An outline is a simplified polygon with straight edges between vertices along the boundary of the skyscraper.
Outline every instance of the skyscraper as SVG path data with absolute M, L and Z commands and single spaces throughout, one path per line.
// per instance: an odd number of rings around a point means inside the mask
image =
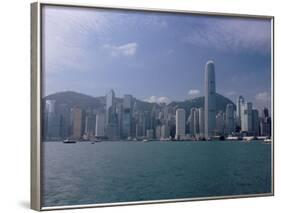
M 199 113 L 199 131 L 200 137 L 204 137 L 204 108 L 202 107 L 198 109 Z
M 241 131 L 249 132 L 249 133 L 253 131 L 252 124 L 252 103 L 250 102 L 245 102 L 243 106 L 241 111 L 242 111 L 241 118 Z
M 118 121 L 116 111 L 116 105 L 115 94 L 113 90 L 111 90 L 107 93 L 106 98 L 106 136 L 110 139 L 114 140 L 119 139 L 120 134 L 118 126 Z
M 82 134 L 82 112 L 81 108 L 75 107 L 71 109 L 72 126 L 72 137 L 75 139 L 80 139 Z
M 123 107 L 122 124 L 122 137 L 128 139 L 126 138 L 131 137 L 132 129 L 132 109 L 133 99 L 131 95 L 124 95 L 123 102 Z
M 49 139 L 57 139 L 59 136 L 60 124 L 60 120 L 58 115 L 56 111 L 56 101 L 54 100 L 46 100 L 46 107 L 45 105 L 46 114 L 45 112 L 46 117 L 45 122 L 45 126 L 44 130 L 47 132 L 44 135 Z
M 224 114 L 221 110 L 216 116 L 216 131 L 218 135 L 224 135 L 224 124 L 225 126 L 224 118 Z
M 237 107 L 236 112 L 237 124 L 241 129 L 241 111 L 242 107 L 244 104 L 244 98 L 241 96 L 239 96 L 237 100 L 236 109 Z
M 96 115 L 96 119 L 95 132 L 95 136 L 98 137 L 104 137 L 105 135 L 105 119 L 106 121 L 104 113 L 100 112 L 99 111 Z
M 96 117 L 94 113 L 93 114 L 92 110 L 88 110 L 86 113 L 85 122 L 85 134 L 89 140 L 90 139 L 93 138 L 95 134 Z
M 176 110 L 176 133 L 175 138 L 179 140 L 180 139 L 182 139 L 185 135 L 185 110 L 181 108 L 180 108 Z
M 261 122 L 261 135 L 266 136 L 271 136 L 271 117 L 269 115 L 269 110 L 266 108 L 264 108 L 263 111 L 263 116 Z
M 226 109 L 226 122 L 225 120 L 226 128 L 226 134 L 228 134 L 228 135 L 232 133 L 233 131 L 234 133 L 235 127 L 234 112 L 234 105 L 232 104 L 227 104 Z
M 190 130 L 190 134 L 194 136 L 196 136 L 196 134 L 197 134 L 199 130 L 198 131 L 199 127 L 199 111 L 195 108 L 191 108 L 190 113 L 189 122 L 190 120 L 189 126 Z
M 257 109 L 253 109 L 252 112 L 252 120 L 253 132 L 255 136 L 259 136 L 260 123 L 259 118 L 259 113 Z
M 170 134 L 169 136 L 169 130 L 168 125 L 164 124 L 161 126 L 161 139 L 164 139 L 169 138 Z
M 108 124 L 113 122 L 115 118 L 115 94 L 113 90 L 110 90 L 106 95 L 106 125 L 108 125 Z
M 209 61 L 206 63 L 205 70 L 205 119 L 205 138 L 208 138 L 214 135 L 215 131 L 216 121 L 216 93 L 215 74 L 215 66 L 213 61 Z

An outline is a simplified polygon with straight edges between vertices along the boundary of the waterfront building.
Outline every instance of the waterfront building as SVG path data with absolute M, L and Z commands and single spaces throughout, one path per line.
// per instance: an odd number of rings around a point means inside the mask
M 264 108 L 263 111 L 263 117 L 265 118 L 269 117 L 269 110 L 266 108 Z
M 83 129 L 82 122 L 82 109 L 78 107 L 74 107 L 71 109 L 71 113 L 72 129 L 72 138 L 76 139 L 80 139 L 82 135 L 82 127 Z
M 167 124 L 163 124 L 161 127 L 161 137 L 159 138 L 164 139 L 169 138 L 170 134 L 169 128 Z
M 270 138 L 271 134 L 271 117 L 269 115 L 269 110 L 266 108 L 264 108 L 263 111 L 263 116 L 261 120 L 260 127 L 262 137 L 263 136 L 269 136 Z
M 189 130 L 190 135 L 195 136 L 196 136 L 199 131 L 199 111 L 195 108 L 191 108 L 190 112 L 189 121 L 189 128 L 190 132 Z
M 59 117 L 59 135 L 61 139 L 63 139 L 69 137 L 70 133 L 71 124 L 70 119 L 70 110 L 67 104 L 64 104 L 62 103 L 57 105 L 57 114 Z
M 252 111 L 252 119 L 253 133 L 255 136 L 259 136 L 260 128 L 259 114 L 258 110 L 254 109 Z
M 241 122 L 242 108 L 244 104 L 245 101 L 244 100 L 243 96 L 239 96 L 237 100 L 236 109 L 237 127 L 238 125 L 241 129 Z
M 225 127 L 226 132 L 224 132 L 228 135 L 232 134 L 235 130 L 235 126 L 234 111 L 234 105 L 232 104 L 227 104 L 226 109 L 226 118 L 225 123 L 226 129 Z
M 224 118 L 224 114 L 221 110 L 216 116 L 216 131 L 217 135 L 224 135 L 224 129 L 225 123 Z
M 45 116 L 46 120 L 45 121 L 45 126 L 44 131 L 45 129 L 46 133 L 45 135 L 48 140 L 58 139 L 60 135 L 60 120 L 59 116 L 56 111 L 56 101 L 54 100 L 46 100 L 45 105 L 46 103 L 45 108 L 46 111 Z
M 205 70 L 205 119 L 205 138 L 208 138 L 214 136 L 215 132 L 216 118 L 216 92 L 215 73 L 215 66 L 213 61 L 209 61 L 206 63 Z
M 98 112 L 96 115 L 96 119 L 95 132 L 95 136 L 98 137 L 105 137 L 105 131 L 106 121 L 105 114 L 101 112 Z
M 241 112 L 242 110 L 241 119 L 241 131 L 251 133 L 253 131 L 252 118 L 252 103 L 250 102 L 245 102 L 243 106 L 242 104 Z
M 198 109 L 199 119 L 199 133 L 200 137 L 204 137 L 204 108 L 202 107 Z
M 179 140 L 185 137 L 185 127 L 186 123 L 185 120 L 186 118 L 185 114 L 185 110 L 181 108 L 178 108 L 176 111 L 176 133 L 175 137 L 178 141 Z
M 147 129 L 146 131 L 146 135 L 147 139 L 153 139 L 154 137 L 154 130 L 152 129 Z
M 106 95 L 106 124 L 107 126 L 110 122 L 111 123 L 115 122 L 115 103 L 116 105 L 115 100 L 115 94 L 113 90 L 110 90 Z
M 85 134 L 88 140 L 89 139 L 90 139 L 94 138 L 95 134 L 96 124 L 96 115 L 91 111 L 93 110 L 89 110 L 86 112 L 85 125 Z
M 269 136 L 270 138 L 271 134 L 271 117 L 266 117 L 268 118 L 264 118 L 261 120 L 260 127 L 260 131 L 262 136 Z
M 105 133 L 108 138 L 112 140 L 118 140 L 120 136 L 120 133 L 118 124 L 118 120 L 116 112 L 116 101 L 115 94 L 113 90 L 111 90 L 107 93 L 106 98 L 106 126 Z
M 161 127 L 159 124 L 157 127 L 156 125 L 155 132 L 155 138 L 159 140 L 161 137 Z
M 123 102 L 123 107 L 122 112 L 123 110 L 122 119 L 122 137 L 127 139 L 127 138 L 132 136 L 132 111 L 133 97 L 130 95 L 124 95 Z

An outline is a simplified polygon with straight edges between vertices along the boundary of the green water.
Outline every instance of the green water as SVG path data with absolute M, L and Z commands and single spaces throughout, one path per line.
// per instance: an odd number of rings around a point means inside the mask
M 43 142 L 43 206 L 52 206 L 105 203 L 155 200 L 234 195 L 241 195 L 265 193 L 271 192 L 271 145 L 258 142 L 245 143 L 239 142 L 224 142 L 215 141 L 211 142 L 151 142 L 147 143 L 139 142 L 104 142 L 92 144 L 88 143 L 64 144 L 60 142 Z

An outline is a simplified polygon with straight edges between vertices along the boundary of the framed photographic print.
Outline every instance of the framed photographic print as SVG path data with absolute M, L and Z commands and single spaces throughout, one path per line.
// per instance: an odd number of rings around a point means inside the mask
M 36 210 L 44 210 L 170 202 L 212 199 L 265 196 L 271 196 L 274 192 L 274 136 L 273 126 L 274 114 L 273 102 L 274 66 L 274 18 L 270 16 L 247 15 L 140 8 L 109 7 L 86 5 L 43 3 L 36 3 L 31 4 L 31 97 L 31 125 L 31 207 Z

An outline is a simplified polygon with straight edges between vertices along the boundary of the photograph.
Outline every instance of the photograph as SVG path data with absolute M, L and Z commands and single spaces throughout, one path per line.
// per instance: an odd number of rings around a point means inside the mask
M 41 179 L 40 183 L 42 207 L 51 208 L 70 206 L 134 204 L 150 202 L 163 202 L 261 196 L 273 196 L 273 19 L 268 17 L 133 9 L 73 6 L 49 4 L 42 4 L 41 9 L 41 71 L 41 96 L 40 127 Z

